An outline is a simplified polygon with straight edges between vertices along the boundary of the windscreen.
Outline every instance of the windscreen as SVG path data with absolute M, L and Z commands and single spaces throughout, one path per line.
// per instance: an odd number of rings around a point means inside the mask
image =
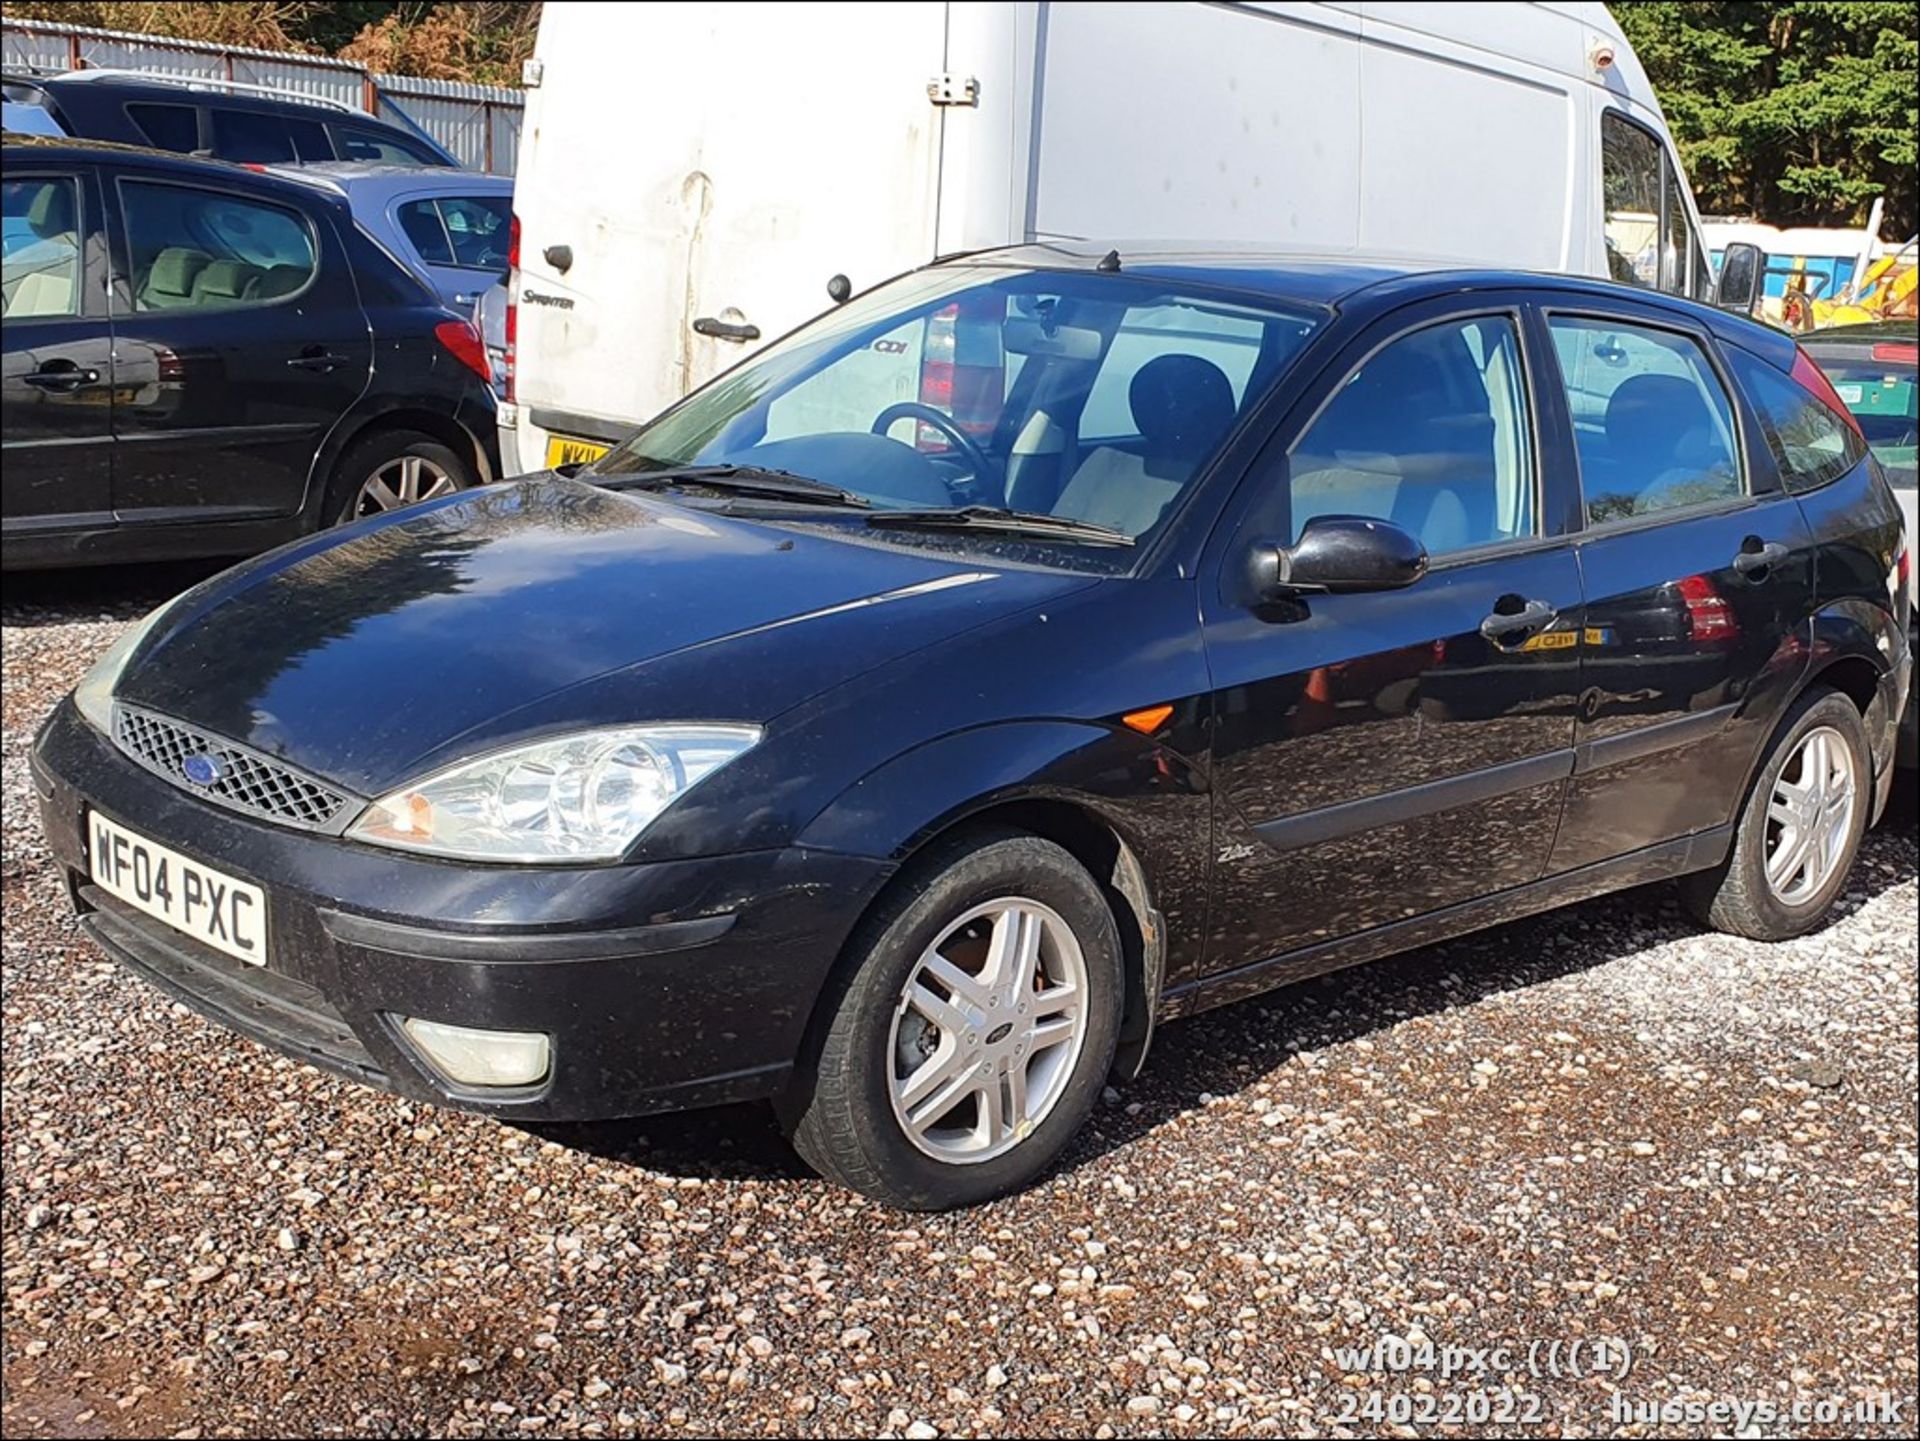
M 715 463 L 776 468 L 847 489 L 882 509 L 981 504 L 1087 522 L 1139 539 L 1159 527 L 1221 447 L 1238 419 L 1281 373 L 1323 317 L 1321 313 L 1108 272 L 967 268 L 918 271 L 849 303 L 717 379 L 640 432 L 593 467 L 601 477 Z

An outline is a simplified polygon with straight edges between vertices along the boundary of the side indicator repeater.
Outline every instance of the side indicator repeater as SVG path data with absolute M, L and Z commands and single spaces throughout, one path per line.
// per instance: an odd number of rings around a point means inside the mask
M 1175 707 L 1170 704 L 1163 704 L 1129 713 L 1122 717 L 1122 724 L 1143 735 L 1150 735 L 1159 730 L 1172 716 Z

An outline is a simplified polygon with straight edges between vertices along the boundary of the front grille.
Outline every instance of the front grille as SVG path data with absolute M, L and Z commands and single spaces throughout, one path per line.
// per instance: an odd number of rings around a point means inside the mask
M 250 815 L 309 830 L 333 831 L 351 817 L 347 807 L 353 797 L 249 748 L 160 715 L 117 704 L 114 709 L 114 740 L 126 754 L 153 772 L 207 800 Z M 186 761 L 203 756 L 210 762 L 214 777 L 203 783 L 187 776 Z

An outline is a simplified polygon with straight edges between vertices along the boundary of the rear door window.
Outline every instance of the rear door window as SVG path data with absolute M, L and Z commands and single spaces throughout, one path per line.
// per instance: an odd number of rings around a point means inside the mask
M 316 268 L 316 252 L 306 219 L 291 209 L 220 191 L 148 181 L 127 180 L 121 183 L 122 208 L 133 269 L 135 309 L 142 311 L 244 307 L 272 303 L 307 288 Z
M 420 258 L 427 263 L 446 265 L 453 263 L 453 253 L 441 220 L 437 203 L 430 199 L 404 203 L 397 209 L 397 217 L 401 230 Z
M 331 159 L 331 149 L 322 123 L 299 117 L 215 107 L 211 113 L 214 154 L 219 158 L 239 163 L 270 164 Z
M 1745 490 L 1732 402 L 1699 342 L 1684 334 L 1608 319 L 1555 315 L 1548 322 L 1573 424 L 1588 525 L 1601 526 L 1667 511 L 1718 503 L 1740 496 Z
M 466 267 L 505 273 L 512 204 L 506 197 L 451 196 L 442 198 L 438 203 L 456 264 Z
M 388 132 L 361 126 L 335 123 L 330 126 L 334 151 L 340 159 L 390 164 L 444 166 L 446 161 L 425 147 L 414 144 Z
M 507 266 L 507 244 L 510 225 L 510 203 L 505 197 L 444 197 L 405 202 L 396 209 L 396 217 L 407 238 L 425 262 L 480 270 L 504 276 Z
M 133 103 L 126 106 L 128 115 L 135 125 L 156 148 L 179 153 L 190 153 L 199 148 L 199 114 L 194 106 L 159 103 Z

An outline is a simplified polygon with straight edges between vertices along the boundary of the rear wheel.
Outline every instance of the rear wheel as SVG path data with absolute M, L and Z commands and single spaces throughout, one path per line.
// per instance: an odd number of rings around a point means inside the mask
M 1759 940 L 1781 940 L 1804 934 L 1821 925 L 1852 871 L 1872 804 L 1872 764 L 1860 712 L 1847 697 L 1824 687 L 1803 697 L 1784 724 L 1739 816 L 1732 853 L 1719 868 L 1688 879 L 1684 892 L 1696 916 L 1715 928 Z
M 391 430 L 378 432 L 353 445 L 339 463 L 329 504 L 334 524 L 341 524 L 444 496 L 473 485 L 477 478 L 470 462 L 465 462 L 449 447 L 425 433 L 409 430 Z
M 1121 950 L 1112 912 L 1090 874 L 1065 849 L 1037 837 L 1001 833 L 946 848 L 914 868 L 864 923 L 853 944 L 855 964 L 811 1059 L 784 1108 L 795 1149 L 826 1177 L 885 1202 L 914 1209 L 942 1209 L 979 1202 L 1030 1183 L 1053 1162 L 1092 1109 L 1113 1058 L 1125 994 Z

